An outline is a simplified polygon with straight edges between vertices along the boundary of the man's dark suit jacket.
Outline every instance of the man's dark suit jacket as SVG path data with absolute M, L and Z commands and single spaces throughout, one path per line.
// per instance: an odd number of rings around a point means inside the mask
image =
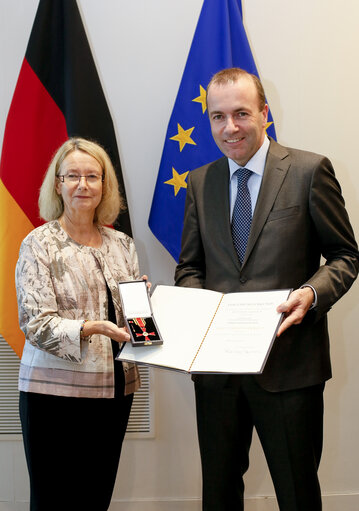
M 210 289 L 226 293 L 275 289 L 296 288 L 308 283 L 315 288 L 318 298 L 317 308 L 309 311 L 300 325 L 293 325 L 275 341 L 263 373 L 257 376 L 257 380 L 264 389 L 271 391 L 289 390 L 319 384 L 331 377 L 328 330 L 326 314 L 335 302 L 350 288 L 358 273 L 358 251 L 339 186 L 330 161 L 321 155 L 283 147 L 271 139 L 262 182 L 252 222 L 245 258 L 241 267 L 231 236 L 229 197 L 229 175 L 228 160 L 224 157 L 189 174 L 180 260 L 176 270 L 176 285 Z M 201 385 L 226 386 L 233 376 L 225 375 L 194 376 Z M 325 265 L 320 266 L 321 255 L 326 259 Z

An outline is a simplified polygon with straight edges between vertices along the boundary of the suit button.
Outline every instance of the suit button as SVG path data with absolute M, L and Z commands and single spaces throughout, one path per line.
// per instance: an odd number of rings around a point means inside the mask
M 240 282 L 241 284 L 245 284 L 247 282 L 247 278 L 243 276 L 243 277 L 240 278 Z

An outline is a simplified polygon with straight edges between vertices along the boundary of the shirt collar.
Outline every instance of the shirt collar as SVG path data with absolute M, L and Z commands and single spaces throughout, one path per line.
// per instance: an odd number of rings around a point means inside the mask
M 246 169 L 250 170 L 254 173 L 258 174 L 259 176 L 263 176 L 267 155 L 269 148 L 270 144 L 269 137 L 265 136 L 263 143 L 256 153 L 252 157 L 245 166 Z M 236 162 L 228 158 L 230 177 L 230 179 L 237 170 L 238 170 L 239 166 Z

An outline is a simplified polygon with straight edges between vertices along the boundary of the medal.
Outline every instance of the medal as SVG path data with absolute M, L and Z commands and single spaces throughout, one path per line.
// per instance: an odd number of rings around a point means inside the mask
M 144 344 L 147 345 L 153 344 L 149 337 L 150 336 L 156 336 L 155 332 L 147 332 L 145 327 L 146 323 L 146 320 L 142 318 L 133 318 L 134 323 L 143 331 L 140 333 L 136 333 L 136 337 L 144 336 L 145 340 Z

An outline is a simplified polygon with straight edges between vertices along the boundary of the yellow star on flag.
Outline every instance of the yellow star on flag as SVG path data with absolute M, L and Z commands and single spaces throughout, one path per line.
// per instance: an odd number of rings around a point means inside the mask
M 176 196 L 181 188 L 187 188 L 186 178 L 189 172 L 189 171 L 185 172 L 181 174 L 178 174 L 176 170 L 172 167 L 172 173 L 173 175 L 171 179 L 165 182 L 165 184 L 173 185 L 174 187 L 175 196 Z
M 188 144 L 196 145 L 196 143 L 191 139 L 191 135 L 194 129 L 194 127 L 191 128 L 187 130 L 185 130 L 179 125 L 181 124 L 177 124 L 178 126 L 178 134 L 172 137 L 170 137 L 170 140 L 179 141 L 180 151 L 181 152 L 185 145 Z
M 265 131 L 267 131 L 267 129 L 273 124 L 273 120 L 272 122 L 267 122 L 265 127 Z
M 200 95 L 191 101 L 201 103 L 202 107 L 202 113 L 204 114 L 206 110 L 207 106 L 206 105 L 206 91 L 201 85 L 199 86 L 200 90 Z

